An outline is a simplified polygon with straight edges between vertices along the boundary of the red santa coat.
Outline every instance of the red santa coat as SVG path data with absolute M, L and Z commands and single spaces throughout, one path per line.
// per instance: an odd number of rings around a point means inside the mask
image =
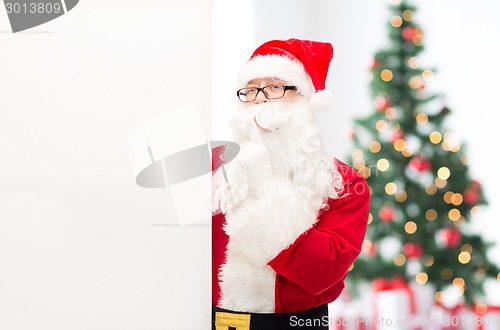
M 340 294 L 344 287 L 344 280 L 348 270 L 359 254 L 366 230 L 369 208 L 369 189 L 364 179 L 355 171 L 347 165 L 335 159 L 338 172 L 343 176 L 343 189 L 338 199 L 328 199 L 328 208 L 319 212 L 317 220 L 312 227 L 303 232 L 294 239 L 293 243 L 281 251 L 267 263 L 267 273 L 274 277 L 274 287 L 268 290 L 275 290 L 271 294 L 274 298 L 274 313 L 280 313 L 299 312 L 334 301 Z M 214 306 L 225 307 L 220 304 L 222 296 L 221 283 L 221 271 L 228 259 L 228 248 L 229 238 L 224 229 L 224 225 L 226 221 L 224 214 L 220 213 L 212 216 L 212 302 Z M 248 290 L 255 289 L 249 284 Z M 245 269 L 245 265 L 238 267 Z M 245 286 L 244 279 L 242 285 Z

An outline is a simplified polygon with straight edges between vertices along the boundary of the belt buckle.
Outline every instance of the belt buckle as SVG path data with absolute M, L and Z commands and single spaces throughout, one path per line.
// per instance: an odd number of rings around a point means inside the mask
M 249 314 L 235 313 L 219 312 L 215 312 L 215 322 L 216 330 L 229 330 L 230 327 L 239 330 L 250 330 L 250 321 L 251 315 Z

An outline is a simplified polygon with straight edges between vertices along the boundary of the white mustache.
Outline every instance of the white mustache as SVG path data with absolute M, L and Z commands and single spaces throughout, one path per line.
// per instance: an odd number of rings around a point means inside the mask
M 280 103 L 262 103 L 264 104 L 255 105 L 253 111 L 255 115 L 255 120 L 258 125 L 263 128 L 272 131 L 276 130 L 291 122 L 290 112 L 287 108 L 286 104 Z

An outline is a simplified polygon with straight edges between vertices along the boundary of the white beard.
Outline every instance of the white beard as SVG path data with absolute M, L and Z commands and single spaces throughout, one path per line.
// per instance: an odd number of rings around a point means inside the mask
M 291 102 L 268 102 L 255 105 L 242 105 L 236 112 L 231 121 L 230 127 L 233 129 L 234 139 L 236 143 L 251 142 L 261 142 L 268 148 L 275 178 L 287 177 L 304 195 L 314 207 L 318 210 L 324 206 L 327 198 L 337 198 L 342 186 L 342 180 L 331 157 L 325 153 L 321 134 L 315 123 L 314 113 L 305 97 L 301 97 Z

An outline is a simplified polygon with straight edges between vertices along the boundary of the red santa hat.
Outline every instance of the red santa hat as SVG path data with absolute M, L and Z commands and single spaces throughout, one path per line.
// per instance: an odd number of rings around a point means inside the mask
M 317 110 L 325 110 L 333 107 L 334 94 L 324 88 L 330 62 L 333 56 L 333 48 L 330 43 L 326 43 L 314 41 L 294 39 L 287 40 L 273 40 L 265 43 L 256 49 L 248 61 L 242 69 L 237 80 L 238 88 L 245 87 L 248 82 L 254 79 L 261 78 L 278 78 L 284 80 L 288 83 L 297 87 L 298 91 L 307 98 L 309 98 L 311 106 Z

